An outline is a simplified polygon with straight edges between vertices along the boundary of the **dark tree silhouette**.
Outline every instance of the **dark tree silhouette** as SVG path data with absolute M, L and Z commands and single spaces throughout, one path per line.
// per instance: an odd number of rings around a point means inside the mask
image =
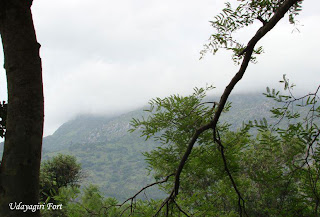
M 32 0 L 0 0 L 0 31 L 4 54 L 4 67 L 6 71 L 8 91 L 8 101 L 6 125 L 6 131 L 3 156 L 0 168 L 0 216 L 40 216 L 40 212 L 23 212 L 20 210 L 10 210 L 9 203 L 20 202 L 23 204 L 38 204 L 39 196 L 39 174 L 41 155 L 43 128 L 44 110 L 42 77 L 41 60 L 39 56 L 39 51 L 40 45 L 37 41 L 32 18 L 31 10 Z

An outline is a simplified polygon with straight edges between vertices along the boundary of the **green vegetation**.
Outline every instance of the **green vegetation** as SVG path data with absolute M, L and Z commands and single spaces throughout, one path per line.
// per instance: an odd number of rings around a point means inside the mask
M 80 187 L 79 182 L 82 177 L 81 169 L 81 165 L 77 162 L 75 157 L 67 155 L 58 154 L 58 155 L 49 160 L 44 161 L 41 166 L 40 171 L 40 203 L 46 205 L 51 203 L 55 205 L 60 204 L 66 205 L 69 200 L 74 197 L 80 192 L 79 187 Z M 67 213 L 65 209 L 58 209 L 54 211 L 47 209 L 42 210 L 42 216 L 67 216 Z
M 268 89 L 266 96 L 277 102 L 278 106 L 271 109 L 275 123 L 270 125 L 264 117 L 259 121 L 250 121 L 236 130 L 230 130 L 231 124 L 224 121 L 218 123 L 219 138 L 223 141 L 226 164 L 217 145 L 212 139 L 212 132 L 208 131 L 200 136 L 181 175 L 180 192 L 174 202 L 178 205 L 170 204 L 168 208 L 169 216 L 179 216 L 182 212 L 190 216 L 238 216 L 239 197 L 232 187 L 229 175 L 226 171 L 226 165 L 243 199 L 243 207 L 248 216 L 317 216 L 320 190 L 318 181 L 320 176 L 319 160 L 320 156 L 318 149 L 320 108 L 316 93 L 297 98 L 274 91 Z M 213 103 L 207 100 L 205 92 L 212 89 L 196 89 L 192 95 L 186 97 L 175 95 L 162 99 L 158 98 L 150 101 L 150 108 L 145 111 L 150 114 L 140 120 L 136 118 L 132 120 L 133 131 L 136 130 L 149 139 L 154 139 L 158 141 L 159 147 L 144 153 L 150 170 L 153 171 L 156 181 L 165 180 L 158 186 L 169 194 L 175 181 L 172 175 L 186 147 L 189 137 L 202 122 L 210 121 L 216 108 L 211 107 Z M 139 199 L 129 196 L 127 202 L 123 204 L 115 198 L 104 197 L 97 186 L 88 185 L 81 190 L 74 187 L 62 187 L 58 195 L 54 196 L 55 202 L 63 204 L 64 216 L 153 216 L 155 212 L 162 205 L 162 200 L 154 200 L 150 198 Z M 163 209 L 158 216 L 166 216 L 167 209 Z M 224 112 L 228 113 L 231 106 L 227 106 Z M 278 120 L 286 124 L 278 125 Z M 49 216 L 54 212 L 46 212 Z M 99 150 L 100 145 L 95 144 Z
M 295 98 L 291 95 L 281 95 L 278 91 L 268 89 L 267 97 L 272 98 L 279 103 L 280 107 L 273 108 L 271 112 L 276 120 L 281 120 L 287 123 L 284 128 L 277 124 L 269 124 L 265 118 L 260 121 L 249 122 L 236 131 L 230 131 L 230 123 L 218 123 L 217 128 L 219 142 L 223 141 L 223 156 L 218 143 L 213 140 L 213 131 L 207 131 L 199 136 L 181 175 L 180 182 L 180 191 L 175 201 L 181 209 L 193 216 L 237 216 L 240 204 L 247 216 L 313 216 L 318 214 L 320 188 L 318 183 L 320 175 L 318 142 L 320 132 L 319 128 L 320 108 L 316 94 L 310 94 L 300 98 Z M 207 89 L 196 89 L 193 95 L 186 97 L 175 95 L 162 99 L 157 98 L 150 102 L 150 118 L 139 120 L 135 119 L 131 122 L 135 129 L 142 129 L 142 134 L 148 138 L 154 138 L 161 142 L 161 146 L 145 154 L 148 164 L 158 180 L 164 179 L 175 171 L 191 137 L 202 124 L 210 121 L 215 110 L 210 106 L 212 102 L 202 103 Z M 161 187 L 170 195 L 175 182 L 173 176 Z M 249 129 L 255 129 L 259 132 L 255 134 L 250 133 Z M 229 109 L 228 103 L 224 111 Z M 307 115 L 300 118 L 301 113 Z M 238 192 L 233 189 L 235 184 Z M 238 198 L 241 191 L 241 199 Z
M 103 196 L 114 197 L 120 200 L 124 200 L 133 194 L 145 185 L 153 181 L 152 176 L 148 174 L 142 153 L 153 149 L 157 145 L 153 142 L 146 142 L 138 133 L 128 134 L 129 124 L 132 117 L 143 113 L 140 111 L 135 111 L 118 117 L 110 118 L 90 116 L 81 116 L 64 124 L 51 137 L 44 139 L 44 146 L 43 159 L 49 159 L 59 153 L 75 156 L 81 164 L 86 178 L 80 183 L 84 186 L 91 184 L 97 185 L 103 193 Z M 148 196 L 156 199 L 163 198 L 164 194 L 156 188 L 149 190 Z M 82 134 L 82 143 L 76 135 Z
M 63 210 L 42 210 L 42 216 L 182 216 L 223 216 L 227 217 L 240 216 L 287 216 L 298 217 L 319 216 L 320 192 L 319 182 L 320 176 L 319 127 L 320 109 L 318 93 L 320 86 L 313 93 L 300 97 L 295 97 L 292 93 L 293 86 L 283 75 L 284 92 L 267 89 L 266 97 L 275 102 L 267 101 L 273 118 L 263 114 L 264 110 L 249 111 L 248 106 L 251 102 L 245 102 L 245 110 L 236 105 L 240 114 L 236 115 L 233 110 L 231 120 L 227 120 L 231 107 L 229 96 L 235 86 L 242 78 L 250 62 L 256 62 L 256 55 L 263 53 L 261 47 L 255 48 L 256 44 L 288 13 L 290 23 L 295 24 L 295 17 L 301 9 L 301 0 L 264 1 L 242 0 L 234 10 L 229 2 L 220 14 L 211 23 L 215 30 L 202 54 L 208 51 L 216 53 L 220 48 L 233 51 L 233 61 L 241 66 L 223 93 L 218 103 L 206 97 L 207 91 L 211 91 L 214 87 L 196 88 L 190 96 L 172 95 L 163 99 L 157 98 L 151 100 L 145 114 L 135 114 L 125 115 L 118 118 L 104 118 L 83 116 L 65 124 L 53 135 L 44 140 L 44 158 L 49 158 L 43 165 L 41 172 L 41 189 L 40 194 L 44 203 L 51 202 L 63 204 Z M 258 19 L 262 25 L 246 46 L 232 37 L 236 31 L 254 23 Z M 87 173 L 86 181 L 97 185 L 82 183 L 83 189 L 79 187 L 80 166 L 72 156 L 59 155 L 50 159 L 59 152 L 76 155 Z M 167 197 L 162 196 L 157 189 L 148 194 L 142 195 L 152 186 L 158 186 Z M 152 175 L 155 180 L 154 184 L 146 185 L 152 181 Z M 257 115 L 261 120 L 251 120 Z M 141 153 L 147 159 L 145 165 Z M 131 118 L 131 127 L 127 122 Z M 105 192 L 106 198 L 99 189 Z M 144 142 L 140 135 L 148 141 Z M 148 168 L 149 174 L 144 170 Z M 128 129 L 132 134 L 128 135 Z
M 148 166 L 142 153 L 149 152 L 160 144 L 151 139 L 147 141 L 140 136 L 140 130 L 129 134 L 130 122 L 133 118 L 148 117 L 142 108 L 135 111 L 124 114 L 117 117 L 103 117 L 84 115 L 78 117 L 64 124 L 51 136 L 44 138 L 43 162 L 61 153 L 75 156 L 82 167 L 86 178 L 81 181 L 82 187 L 91 184 L 98 185 L 102 195 L 106 197 L 114 197 L 120 201 L 122 201 L 133 195 L 140 189 L 146 185 L 155 181 L 152 174 L 146 169 Z M 276 104 L 272 100 L 268 100 L 260 94 L 236 94 L 231 98 L 233 107 L 230 108 L 230 112 L 223 114 L 223 120 L 234 124 L 229 128 L 233 130 L 240 127 L 243 121 L 248 121 L 257 118 L 270 116 L 269 110 Z M 166 197 L 162 191 L 157 190 L 157 186 L 147 190 L 147 194 L 148 198 L 158 199 Z M 205 101 L 216 100 L 216 96 L 207 96 Z M 78 135 L 82 134 L 82 142 L 80 142 Z M 139 198 L 146 199 L 144 195 Z
M 76 158 L 72 156 L 59 154 L 58 155 L 49 160 L 43 162 L 40 169 L 40 200 L 44 202 L 44 201 L 49 202 L 54 202 L 53 197 L 59 193 L 59 189 L 63 187 L 69 187 L 67 186 L 75 187 L 79 187 L 79 182 L 82 177 L 81 168 L 80 164 L 76 162 Z

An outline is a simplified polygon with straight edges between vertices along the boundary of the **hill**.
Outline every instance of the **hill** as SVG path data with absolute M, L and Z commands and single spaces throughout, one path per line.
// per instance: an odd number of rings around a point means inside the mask
M 150 150 L 158 145 L 152 141 L 146 141 L 140 137 L 139 132 L 127 133 L 130 128 L 129 122 L 133 118 L 138 118 L 144 115 L 143 108 L 137 110 L 115 117 L 106 117 L 87 115 L 79 116 L 65 123 L 52 135 L 44 138 L 43 143 L 43 159 L 46 159 L 58 153 L 70 154 L 76 156 L 88 176 L 84 183 L 90 183 L 97 184 L 105 195 L 115 197 L 121 200 L 133 194 L 146 184 L 153 182 L 152 176 L 148 174 L 142 153 Z M 233 95 L 230 100 L 232 103 L 232 107 L 230 111 L 222 116 L 223 120 L 233 124 L 232 130 L 240 127 L 243 122 L 267 116 L 270 109 L 275 103 L 260 94 L 243 94 L 241 95 Z M 162 197 L 164 195 L 155 189 L 149 191 L 149 197 L 156 198 Z M 208 97 L 208 100 L 216 100 L 215 97 Z
M 142 111 L 139 110 L 116 117 L 103 117 L 88 115 L 83 115 L 67 122 L 60 127 L 53 135 L 44 138 L 43 143 L 43 160 L 60 153 L 74 155 L 81 164 L 87 176 L 83 184 L 91 183 L 98 185 L 105 196 L 115 197 L 121 201 L 134 194 L 145 185 L 153 181 L 152 176 L 148 176 L 142 152 L 148 151 L 155 147 L 155 142 L 146 142 L 137 132 L 131 133 L 127 133 L 130 127 L 129 123 L 131 119 L 142 115 Z M 154 198 L 159 198 L 163 196 L 159 190 L 154 189 L 150 192 L 150 196 Z
M 74 155 L 81 164 L 87 176 L 83 183 L 84 184 L 92 183 L 98 185 L 105 196 L 115 197 L 120 200 L 125 199 L 137 192 L 143 186 L 154 181 L 152 177 L 146 169 L 147 166 L 144 161 L 144 157 L 142 153 L 150 150 L 158 145 L 152 141 L 146 141 L 140 137 L 139 132 L 128 133 L 130 127 L 129 123 L 132 118 L 138 118 L 144 115 L 143 108 L 115 117 L 109 117 L 89 115 L 81 115 L 65 123 L 57 129 L 54 134 L 43 139 L 43 160 L 47 159 L 59 153 Z M 242 123 L 251 120 L 269 116 L 269 109 L 276 104 L 260 94 L 244 94 L 231 96 L 232 107 L 230 111 L 222 116 L 222 120 L 232 124 L 232 130 L 240 127 Z M 163 193 L 156 189 L 151 189 L 148 196 L 155 199 L 163 197 Z M 217 101 L 214 97 L 207 97 L 211 100 Z

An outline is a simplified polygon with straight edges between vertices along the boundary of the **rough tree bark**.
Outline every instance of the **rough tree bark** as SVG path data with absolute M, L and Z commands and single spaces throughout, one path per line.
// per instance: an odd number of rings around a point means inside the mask
M 34 205 L 38 204 L 39 192 L 39 172 L 41 156 L 44 112 L 43 93 L 41 61 L 39 54 L 40 44 L 37 42 L 32 18 L 31 10 L 32 0 L 0 0 L 0 31 L 4 54 L 4 67 L 6 71 L 8 91 L 7 129 L 5 138 L 3 158 L 0 167 L 0 216 L 4 217 L 11 216 L 40 216 L 39 211 L 35 212 L 18 210 L 12 211 L 9 207 L 9 203 L 20 202 L 24 204 Z

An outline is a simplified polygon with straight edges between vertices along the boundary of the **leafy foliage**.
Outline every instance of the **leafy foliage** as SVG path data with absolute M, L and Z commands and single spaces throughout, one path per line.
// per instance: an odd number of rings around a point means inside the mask
M 104 120 L 103 124 L 95 119 L 98 117 L 82 116 L 70 121 L 62 126 L 57 133 L 45 138 L 45 149 L 42 156 L 43 160 L 50 159 L 60 153 L 75 156 L 81 165 L 82 169 L 87 176 L 80 184 L 85 186 L 89 183 L 99 186 L 102 195 L 106 197 L 113 197 L 121 201 L 125 200 L 133 195 L 144 186 L 154 181 L 152 174 L 144 169 L 148 166 L 142 153 L 151 151 L 160 144 L 150 139 L 147 141 L 140 137 L 140 130 L 132 133 L 128 133 L 130 120 L 133 118 L 137 119 L 143 116 L 147 117 L 148 112 L 143 112 L 143 108 L 140 109 L 112 118 L 112 121 L 101 119 Z M 260 94 L 234 94 L 230 99 L 233 105 L 228 112 L 223 114 L 222 119 L 231 123 L 230 129 L 234 130 L 241 127 L 243 121 L 248 121 L 253 118 L 266 117 L 268 121 L 272 121 L 269 117 L 269 110 L 276 105 L 271 99 L 266 99 Z M 147 190 L 147 198 L 157 199 L 164 198 L 165 194 L 156 187 Z M 217 100 L 217 96 L 211 96 L 203 99 L 205 101 L 212 102 Z M 77 139 L 80 133 L 86 136 L 80 144 Z M 213 103 L 207 103 L 206 105 L 212 108 Z M 141 195 L 140 199 L 145 199 L 145 195 Z M 253 114 L 248 117 L 247 112 Z M 86 125 L 86 130 L 77 131 L 77 130 L 84 129 Z M 91 140 L 85 138 L 95 138 Z M 92 132 L 98 132 L 97 134 Z
M 77 162 L 75 157 L 68 155 L 59 154 L 48 161 L 43 162 L 40 172 L 40 200 L 44 202 L 54 202 L 54 196 L 58 195 L 61 188 L 70 186 L 75 187 L 79 187 L 78 183 L 82 177 L 81 168 L 80 164 Z
M 43 153 L 43 159 L 47 159 L 61 153 L 75 156 L 82 167 L 87 176 L 80 184 L 85 186 L 89 183 L 99 186 L 103 196 L 114 197 L 119 200 L 124 200 L 133 194 L 146 184 L 154 181 L 153 177 L 145 169 L 147 166 L 141 153 L 152 149 L 157 145 L 153 142 L 145 142 L 138 133 L 128 134 L 130 118 L 139 116 L 143 113 L 141 109 L 117 116 L 111 117 L 106 117 L 87 115 L 80 116 L 64 124 L 51 136 L 44 138 L 45 144 L 45 149 Z M 156 188 L 148 190 L 148 196 L 156 199 L 163 198 L 164 194 Z M 83 135 L 79 138 L 79 134 Z
M 216 31 L 211 37 L 211 41 L 205 48 L 202 54 L 209 50 L 215 53 L 221 48 L 234 51 L 233 59 L 237 64 L 243 58 L 240 69 L 230 82 L 223 94 L 217 107 L 215 102 L 208 102 L 214 105 L 209 107 L 203 100 L 207 89 L 195 89 L 195 93 L 187 98 L 175 95 L 163 99 L 157 98 L 150 102 L 149 116 L 141 120 L 135 119 L 131 123 L 135 130 L 140 130 L 147 139 L 153 138 L 162 144 L 158 149 L 145 153 L 150 168 L 154 173 L 156 179 L 165 178 L 162 187 L 169 195 L 161 205 L 155 215 L 162 214 L 168 217 L 171 210 L 173 216 L 176 210 L 188 216 L 190 212 L 194 216 L 235 216 L 237 212 L 241 215 L 268 216 L 283 216 L 289 214 L 293 216 L 303 216 L 318 215 L 318 171 L 314 165 L 317 158 L 315 152 L 317 145 L 319 133 L 317 125 L 313 121 L 309 122 L 309 118 L 304 119 L 309 125 L 305 126 L 298 120 L 289 124 L 287 129 L 276 127 L 270 128 L 266 118 L 259 121 L 250 122 L 237 131 L 230 131 L 228 123 L 218 123 L 221 112 L 229 109 L 230 104 L 226 104 L 228 97 L 237 83 L 242 79 L 250 60 L 254 62 L 256 57 L 251 54 L 262 54 L 262 48 L 254 48 L 261 38 L 271 30 L 288 11 L 289 21 L 294 24 L 294 17 L 300 12 L 302 0 L 267 0 L 256 1 L 242 0 L 238 7 L 234 10 L 228 2 L 220 15 L 216 16 L 212 24 Z M 234 39 L 234 32 L 251 24 L 257 19 L 264 25 L 259 29 L 246 46 Z M 276 108 L 272 110 L 275 116 L 285 117 L 290 120 L 299 118 L 299 114 Z M 121 214 L 130 209 L 130 215 L 134 215 L 136 210 L 135 195 L 130 204 Z M 258 128 L 258 135 L 250 135 L 250 128 Z M 312 110 L 312 121 L 318 108 Z M 261 161 L 253 161 L 258 153 Z M 271 98 L 279 93 L 272 90 Z M 311 101 L 314 108 L 316 101 Z M 173 180 L 170 174 L 176 175 Z M 265 190 L 272 186 L 273 190 Z M 302 153 L 307 153 L 304 159 Z M 124 207 L 122 203 L 120 210 Z M 305 191 L 300 189 L 310 189 Z
M 316 126 L 319 122 L 319 103 L 315 99 L 311 105 L 309 100 L 304 100 L 303 104 L 295 102 L 292 113 L 311 114 L 307 111 L 314 111 L 313 118 L 309 117 L 309 124 L 300 116 L 290 116 L 282 118 L 293 122 L 286 125 L 271 124 L 265 119 L 249 122 L 236 131 L 231 131 L 229 123 L 220 123 L 218 127 L 221 141 L 223 141 L 225 154 L 228 167 L 241 191 L 246 203 L 246 211 L 249 216 L 312 216 L 318 213 L 319 175 L 319 130 Z M 161 145 L 156 149 L 145 153 L 149 167 L 154 173 L 156 179 L 160 180 L 174 171 L 185 147 L 186 137 L 197 125 L 193 123 L 210 121 L 214 110 L 212 106 L 213 102 L 206 99 L 206 91 L 211 91 L 212 87 L 195 89 L 194 93 L 186 97 L 175 95 L 162 99 L 158 98 L 150 102 L 150 109 L 144 110 L 149 114 L 140 120 L 133 119 L 132 124 L 145 138 L 158 140 Z M 176 201 L 180 208 L 172 204 L 160 212 L 158 216 L 179 216 L 182 211 L 188 215 L 197 216 L 238 216 L 237 195 L 232 187 L 220 152 L 212 138 L 212 133 L 208 132 L 200 137 L 194 148 L 181 176 L 181 191 Z M 161 201 L 149 200 L 138 200 L 134 198 L 123 205 L 113 198 L 104 198 L 96 186 L 86 186 L 81 193 L 78 188 L 62 187 L 54 198 L 58 202 L 64 204 L 62 216 L 153 216 L 156 209 L 161 205 Z M 280 105 L 286 103 L 285 99 L 291 99 L 291 95 L 268 89 L 266 96 L 275 100 Z M 162 188 L 169 193 L 174 181 L 170 176 L 168 181 L 161 184 Z M 277 114 L 276 120 L 287 113 L 283 110 L 275 112 L 277 108 L 273 108 L 272 112 Z M 312 93 L 303 98 L 314 97 Z M 312 131 L 310 125 L 311 119 L 313 123 Z M 252 129 L 259 129 L 254 134 Z M 283 101 L 278 100 L 280 94 Z M 172 133 L 167 133 L 169 128 Z M 45 213 L 49 216 L 53 213 Z M 297 98 L 301 101 L 303 97 Z
M 229 2 L 225 3 L 225 7 L 220 14 L 216 15 L 213 21 L 209 21 L 216 32 L 210 36 L 208 44 L 204 45 L 204 49 L 200 53 L 202 58 L 208 51 L 216 54 L 218 50 L 222 48 L 227 50 L 231 50 L 233 54 L 232 58 L 235 63 L 239 64 L 242 57 L 243 52 L 246 46 L 234 38 L 234 34 L 239 30 L 253 24 L 257 20 L 261 21 L 264 26 L 275 13 L 281 4 L 283 4 L 284 0 L 240 0 L 240 2 L 234 9 Z M 294 6 L 290 8 L 289 13 L 289 20 L 291 24 L 295 24 L 296 21 L 295 18 L 301 10 L 302 6 L 302 1 L 298 1 Z M 263 51 L 262 47 L 259 47 L 252 52 L 257 55 L 262 53 Z M 256 57 L 252 55 L 251 59 L 254 63 L 256 61 Z
M 260 121 L 250 122 L 237 131 L 230 131 L 228 123 L 220 123 L 217 128 L 224 145 L 224 152 L 228 167 L 245 199 L 246 203 L 246 213 L 250 216 L 309 216 L 318 214 L 318 195 L 319 191 L 318 182 L 320 174 L 319 169 L 319 154 L 318 147 L 320 131 L 318 127 L 320 110 L 318 101 L 311 97 L 318 98 L 316 93 L 304 97 L 313 99 L 306 100 L 304 104 L 294 104 L 298 111 L 275 108 L 271 110 L 275 118 L 280 119 L 283 115 L 286 119 L 293 120 L 284 128 L 269 124 L 265 118 Z M 134 129 L 141 129 L 143 136 L 161 141 L 162 145 L 156 149 L 145 154 L 150 170 L 154 171 L 157 179 L 162 178 L 175 171 L 178 161 L 182 156 L 189 138 L 199 125 L 196 124 L 209 121 L 214 111 L 211 106 L 207 106 L 203 101 L 206 89 L 195 89 L 195 93 L 188 97 L 182 97 L 174 95 L 163 99 L 158 98 L 150 102 L 150 109 L 145 111 L 151 114 L 148 119 L 136 120 L 131 121 Z M 206 131 L 199 138 L 181 175 L 181 192 L 178 197 L 177 201 L 183 209 L 195 216 L 233 216 L 238 212 L 237 203 L 237 196 L 231 185 L 222 157 L 217 145 L 212 138 L 212 133 Z M 266 96 L 273 98 L 280 103 L 278 96 L 281 92 L 275 91 L 267 91 Z M 175 180 L 170 178 L 163 187 L 169 194 Z M 305 118 L 300 118 L 299 111 L 305 106 L 310 109 Z M 292 99 L 290 91 L 288 95 L 282 94 L 281 99 Z M 253 128 L 259 129 L 256 135 L 250 133 Z M 294 99 L 302 101 L 303 97 Z M 285 84 L 285 91 L 289 84 Z

